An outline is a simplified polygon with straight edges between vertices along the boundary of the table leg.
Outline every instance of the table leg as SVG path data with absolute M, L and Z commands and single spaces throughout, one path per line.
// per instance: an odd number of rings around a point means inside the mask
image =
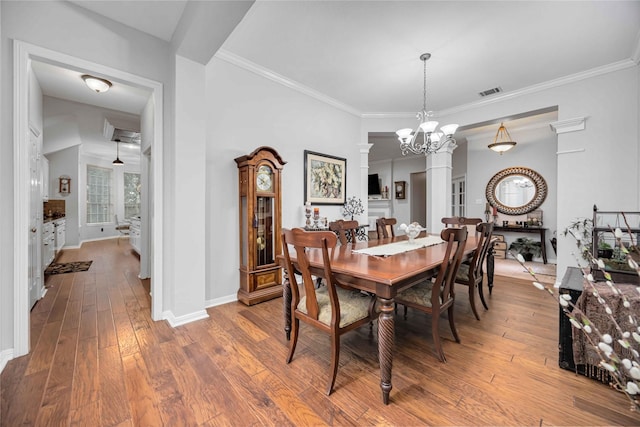
M 493 245 L 492 243 L 487 252 L 486 261 L 487 272 L 488 288 L 491 296 L 493 286 L 494 272 L 494 252 Z
M 546 231 L 545 229 L 541 229 L 540 232 L 541 244 L 542 256 L 544 265 L 545 264 L 547 264 L 546 246 L 545 237 Z
M 381 305 L 378 321 L 378 346 L 381 377 L 380 385 L 381 387 L 383 402 L 385 405 L 389 403 L 389 395 L 392 388 L 392 384 L 391 380 L 392 374 L 392 367 L 394 344 L 394 303 L 393 299 L 388 299 L 378 298 Z
M 290 285 L 290 283 L 286 269 L 285 269 L 283 277 L 283 301 L 284 323 L 285 327 L 284 328 L 286 336 L 287 341 L 290 340 L 291 326 L 291 303 L 292 295 Z

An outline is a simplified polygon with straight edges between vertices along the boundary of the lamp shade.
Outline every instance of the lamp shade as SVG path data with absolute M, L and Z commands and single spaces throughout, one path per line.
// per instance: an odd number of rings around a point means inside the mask
M 494 142 L 488 145 L 488 148 L 500 154 L 513 148 L 517 144 L 512 139 L 509 133 L 502 122 L 494 139 Z

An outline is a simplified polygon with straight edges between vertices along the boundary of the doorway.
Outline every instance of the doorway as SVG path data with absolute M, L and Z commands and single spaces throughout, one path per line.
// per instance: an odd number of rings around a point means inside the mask
M 411 222 L 417 222 L 422 225 L 426 225 L 426 193 L 427 189 L 426 180 L 426 172 L 418 172 L 410 174 L 410 219 Z
M 149 179 L 154 192 L 150 195 L 152 211 L 151 216 L 156 223 L 156 227 L 148 221 L 147 225 L 152 243 L 148 253 L 153 257 L 150 262 L 152 266 L 152 292 L 151 316 L 153 320 L 162 320 L 162 287 L 163 270 L 162 253 L 163 231 L 161 226 L 163 215 L 163 165 L 163 88 L 162 83 L 95 63 L 20 41 L 14 40 L 14 73 L 17 95 L 14 99 L 13 145 L 15 170 L 14 213 L 15 242 L 14 269 L 14 330 L 13 342 L 14 358 L 29 353 L 29 281 L 30 273 L 29 266 L 30 212 L 31 198 L 30 184 L 31 178 L 29 128 L 29 81 L 31 73 L 31 60 L 51 63 L 88 73 L 95 73 L 122 82 L 148 89 L 151 94 L 149 101 L 150 114 L 148 126 L 154 146 L 153 163 Z

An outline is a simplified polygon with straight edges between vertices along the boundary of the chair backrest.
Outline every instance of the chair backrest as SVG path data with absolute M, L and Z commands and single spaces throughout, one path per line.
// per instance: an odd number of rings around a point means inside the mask
M 459 217 L 443 217 L 441 220 L 445 227 L 445 228 L 450 227 L 457 227 L 466 226 L 464 227 L 476 226 L 482 222 L 482 218 L 469 218 L 463 217 L 457 216 Z M 478 238 L 478 234 L 476 232 L 476 238 Z
M 301 274 L 306 300 L 307 316 L 317 320 L 319 313 L 319 309 L 314 280 L 310 268 L 307 248 L 316 248 L 322 251 L 324 267 L 324 277 L 327 282 L 327 287 L 332 308 L 332 316 L 331 325 L 339 325 L 340 313 L 339 304 L 329 258 L 328 250 L 337 247 L 337 236 L 332 231 L 305 231 L 299 227 L 291 230 L 283 228 L 282 239 L 283 251 L 292 294 L 291 308 L 293 313 L 300 301 L 300 294 L 295 273 Z M 295 267 L 290 257 L 289 246 L 294 248 L 296 256 Z
M 380 218 L 376 220 L 376 228 L 378 239 L 392 237 L 396 236 L 395 235 L 394 227 L 398 221 L 394 218 Z
M 356 230 L 359 225 L 358 221 L 354 220 L 346 221 L 341 219 L 329 223 L 329 229 L 337 234 L 339 240 L 342 245 L 344 245 L 350 242 L 355 243 L 356 241 Z
M 475 279 L 476 278 L 482 277 L 482 265 L 491 244 L 491 240 L 494 224 L 484 222 L 486 223 L 481 223 L 476 226 L 476 236 L 478 243 L 473 257 L 470 263 L 470 274 L 473 270 Z
M 468 234 L 466 227 L 458 228 L 446 228 L 441 231 L 441 239 L 447 242 L 446 251 L 443 262 L 433 285 L 432 300 L 432 310 L 437 310 L 437 307 L 445 305 L 454 297 L 454 284 L 457 272 L 462 260 Z M 441 292 L 435 292 L 438 288 Z

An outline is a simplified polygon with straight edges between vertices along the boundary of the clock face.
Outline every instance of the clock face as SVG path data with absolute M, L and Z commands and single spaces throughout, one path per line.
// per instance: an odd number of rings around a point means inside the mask
M 272 171 L 270 167 L 262 164 L 258 170 L 256 177 L 256 182 L 257 188 L 261 191 L 271 191 L 273 184 L 272 175 Z

